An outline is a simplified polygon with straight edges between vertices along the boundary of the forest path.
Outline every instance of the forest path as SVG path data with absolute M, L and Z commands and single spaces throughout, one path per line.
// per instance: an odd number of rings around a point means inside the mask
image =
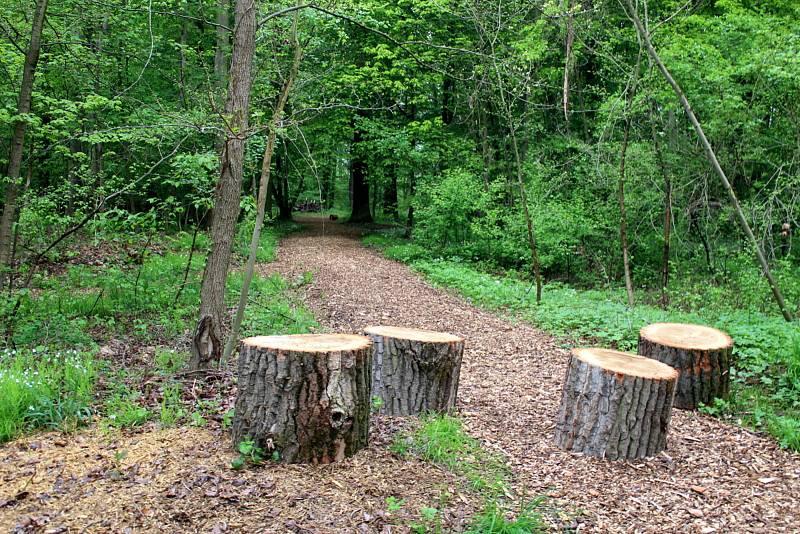
M 480 438 L 487 448 L 505 453 L 517 477 L 517 490 L 524 489 L 531 498 L 543 494 L 565 511 L 584 510 L 581 532 L 800 532 L 800 455 L 781 450 L 774 441 L 701 414 L 674 410 L 666 452 L 645 461 L 611 462 L 563 452 L 552 445 L 552 434 L 568 353 L 554 338 L 527 325 L 512 323 L 473 306 L 462 299 L 429 285 L 406 267 L 360 245 L 358 229 L 317 218 L 305 219 L 306 231 L 283 239 L 276 262 L 261 267 L 266 272 L 279 272 L 291 279 L 311 270 L 314 278 L 306 293 L 307 302 L 326 329 L 339 332 L 358 332 L 370 325 L 382 324 L 441 330 L 457 334 L 467 339 L 457 406 L 471 435 Z

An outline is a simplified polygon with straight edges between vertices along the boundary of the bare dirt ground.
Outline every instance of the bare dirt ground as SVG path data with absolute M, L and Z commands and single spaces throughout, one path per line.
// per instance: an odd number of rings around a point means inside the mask
M 368 325 L 382 324 L 444 330 L 464 336 L 467 341 L 458 405 L 471 434 L 508 459 L 514 471 L 514 498 L 520 501 L 544 494 L 561 514 L 550 512 L 546 517 L 555 527 L 587 532 L 800 532 L 800 455 L 780 450 L 772 440 L 695 413 L 674 411 L 667 452 L 644 462 L 606 462 L 560 451 L 550 443 L 568 353 L 552 337 L 528 326 L 508 322 L 429 285 L 405 267 L 362 247 L 357 240 L 358 230 L 318 219 L 305 221 L 310 230 L 284 239 L 276 262 L 261 267 L 266 272 L 280 272 L 291 279 L 312 270 L 314 277 L 304 296 L 327 331 L 358 332 Z M 342 464 L 321 467 L 272 465 L 254 470 L 233 471 L 228 467 L 234 456 L 227 433 L 213 425 L 203 428 L 146 429 L 136 433 L 108 434 L 94 428 L 67 436 L 49 432 L 18 440 L 0 448 L 0 530 L 22 532 L 259 532 L 272 533 L 405 532 L 423 505 L 442 508 L 445 531 L 459 531 L 481 502 L 452 475 L 425 462 L 395 458 L 387 449 L 393 435 L 405 424 L 401 419 L 375 417 L 372 424 L 370 447 Z M 387 512 L 386 497 L 404 499 L 402 510 Z

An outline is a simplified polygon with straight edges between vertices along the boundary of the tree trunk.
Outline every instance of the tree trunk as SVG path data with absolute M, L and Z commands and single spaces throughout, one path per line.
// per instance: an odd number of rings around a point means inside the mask
M 280 124 L 288 97 L 297 74 L 302 56 L 302 49 L 297 38 L 297 14 L 295 13 L 292 29 L 293 60 L 287 77 L 277 101 L 269 127 L 269 133 L 262 160 L 262 165 L 257 202 L 257 209 L 256 218 L 252 234 L 248 258 L 237 308 L 225 348 L 222 361 L 226 362 L 233 350 L 246 307 L 250 284 L 253 278 L 256 259 L 260 241 L 260 237 L 265 215 L 266 200 L 269 189 L 272 157 L 278 128 Z
M 370 194 L 370 187 L 366 175 L 366 165 L 359 145 L 362 141 L 363 134 L 357 121 L 353 120 L 353 137 L 351 153 L 352 200 L 352 209 L 349 222 L 368 223 L 373 221 L 369 206 Z
M 234 445 L 249 439 L 268 453 L 278 453 L 281 462 L 324 464 L 343 460 L 367 445 L 370 409 L 371 365 L 371 343 L 367 337 L 353 335 L 309 335 L 254 337 L 243 340 L 240 348 L 238 388 L 232 430 Z
M 667 323 L 658 323 L 642 328 L 639 335 L 638 350 L 639 355 L 659 361 L 671 366 L 680 372 L 674 404 L 678 409 L 696 409 L 700 403 L 711 404 L 715 398 L 726 398 L 729 391 L 730 375 L 733 341 L 727 334 L 716 329 L 698 325 Z
M 742 210 L 737 197 L 708 140 L 702 127 L 694 113 L 689 102 L 680 86 L 675 80 L 662 61 L 652 44 L 649 35 L 638 16 L 631 0 L 625 0 L 628 14 L 632 21 L 649 54 L 677 96 L 695 131 L 703 147 L 710 164 L 720 179 L 729 196 L 738 220 L 753 248 L 764 275 L 768 282 L 775 300 L 785 320 L 790 323 L 794 318 L 792 313 L 786 305 L 781 291 L 771 273 L 769 266 L 762 250 Z
M 663 229 L 663 246 L 662 251 L 660 304 L 663 309 L 667 309 L 669 302 L 669 297 L 668 292 L 670 268 L 669 269 L 670 249 L 670 242 L 672 211 L 672 186 L 669 166 L 665 159 L 655 125 L 655 119 L 657 114 L 655 102 L 651 100 L 651 134 L 654 146 L 657 161 L 663 176 L 664 182 L 664 206 Z M 674 115 L 670 111 L 670 118 Z M 670 127 L 672 127 L 672 120 L 670 120 Z
M 194 370 L 207 368 L 221 357 L 222 328 L 225 312 L 224 302 L 225 288 L 240 200 L 245 143 L 247 134 L 256 20 L 255 4 L 250 0 L 236 0 L 235 30 L 228 95 L 226 106 L 229 127 L 220 158 L 220 175 L 215 193 L 214 213 L 211 230 L 212 247 L 207 260 L 202 284 L 199 320 L 191 350 L 190 368 Z
M 0 288 L 5 284 L 7 271 L 10 267 L 11 253 L 13 237 L 12 229 L 17 216 L 17 209 L 19 190 L 19 182 L 27 123 L 23 120 L 18 120 L 14 123 L 7 171 L 8 183 L 6 187 L 2 217 L 0 217 Z M 31 38 L 23 66 L 23 74 L 18 103 L 17 114 L 22 115 L 29 113 L 31 109 L 32 93 L 36 68 L 38 63 L 41 44 L 42 29 L 49 0 L 37 0 L 32 26 Z
M 643 458 L 654 455 L 666 448 L 666 441 L 678 372 L 663 363 L 622 352 L 592 348 L 573 348 L 568 366 L 555 428 L 555 444 L 562 449 L 611 460 Z
M 378 326 L 366 328 L 365 332 L 373 342 L 372 395 L 381 399 L 380 413 L 392 415 L 413 415 L 429 412 L 449 412 L 455 408 L 464 343 L 462 338 L 448 334 L 414 329 Z
M 625 122 L 621 152 L 617 197 L 620 211 L 620 222 L 619 227 L 623 266 L 628 306 L 632 307 L 634 303 L 634 292 L 631 273 L 627 226 L 627 218 L 625 201 L 626 157 L 629 140 L 631 124 L 631 109 L 637 86 L 641 53 L 641 48 L 636 61 L 632 85 L 626 89 Z

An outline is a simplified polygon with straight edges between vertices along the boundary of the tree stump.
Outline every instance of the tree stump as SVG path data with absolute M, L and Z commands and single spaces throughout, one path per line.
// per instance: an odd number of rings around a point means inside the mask
M 383 326 L 368 327 L 365 332 L 373 341 L 372 395 L 381 399 L 380 413 L 392 415 L 414 415 L 426 412 L 447 412 L 453 409 L 456 400 L 464 343 L 462 338 L 450 334 L 424 330 Z
M 665 449 L 668 428 L 678 372 L 663 363 L 628 353 L 596 348 L 580 348 L 572 350 L 564 384 L 555 430 L 555 443 L 560 448 L 612 460 L 641 458 L 653 455 Z
M 371 386 L 371 342 L 367 337 L 355 335 L 309 335 L 262 336 L 243 339 L 240 348 L 237 395 L 232 430 L 234 445 L 249 439 L 269 454 L 277 453 L 283 463 L 332 463 L 352 455 L 367 445 Z
M 699 403 L 709 404 L 716 398 L 724 398 L 728 395 L 730 380 L 730 370 L 733 341 L 726 333 L 713 328 L 698 325 L 671 323 L 656 323 L 640 329 L 637 354 L 666 363 L 680 372 L 674 404 L 675 407 L 683 409 L 696 409 Z

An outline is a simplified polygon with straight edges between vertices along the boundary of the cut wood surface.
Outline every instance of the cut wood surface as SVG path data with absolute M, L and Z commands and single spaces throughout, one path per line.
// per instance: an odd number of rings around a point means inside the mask
M 366 446 L 368 438 L 371 380 L 371 341 L 364 336 L 337 334 L 308 334 L 300 335 L 250 337 L 243 340 L 240 347 L 238 388 L 232 431 L 234 445 L 249 439 L 270 454 L 276 452 L 281 461 L 288 463 L 329 463 L 342 460 Z
M 463 338 L 451 334 L 426 330 L 387 326 L 373 326 L 365 329 L 365 333 L 373 340 L 373 397 L 380 398 L 380 412 L 391 415 L 414 415 L 426 412 L 447 412 L 454 408 L 457 394 L 464 343 Z
M 638 354 L 665 363 L 680 371 L 674 406 L 683 409 L 696 409 L 700 403 L 709 404 L 716 398 L 725 398 L 729 392 L 731 358 L 733 341 L 726 333 L 716 329 L 700 325 L 673 323 L 657 323 L 645 327 L 640 330 L 638 346 Z
M 678 372 L 663 363 L 628 353 L 596 348 L 579 348 L 572 351 L 562 391 L 561 403 L 556 422 L 555 443 L 561 448 L 611 460 L 641 458 L 653 455 L 665 449 L 673 399 Z

